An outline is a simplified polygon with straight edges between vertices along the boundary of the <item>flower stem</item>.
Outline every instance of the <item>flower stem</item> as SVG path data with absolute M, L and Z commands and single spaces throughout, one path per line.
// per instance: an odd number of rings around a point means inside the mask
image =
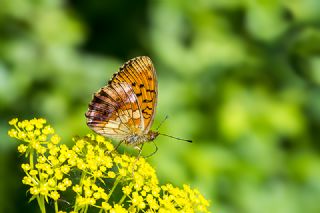
M 110 198 L 113 192 L 117 186 L 121 179 L 121 176 L 118 176 L 114 183 L 112 188 L 109 193 L 107 197 L 106 201 L 107 203 Z
M 75 212 L 79 211 L 78 202 L 78 198 L 81 196 L 78 194 L 77 193 L 75 202 L 74 207 L 74 211 L 77 211 Z M 85 177 L 85 173 L 83 170 L 81 176 L 79 183 L 80 183 L 80 184 L 81 189 L 83 185 L 83 181 Z M 82 208 L 81 212 L 83 212 L 84 209 Z
M 121 205 L 127 196 L 124 194 L 121 198 L 118 204 Z
M 55 212 L 57 213 L 59 211 L 58 208 L 58 204 L 56 200 L 54 203 L 55 208 Z
M 37 201 L 41 211 L 41 213 L 46 213 L 46 211 L 44 201 L 44 197 L 40 195 L 41 196 L 37 196 Z
M 88 209 L 88 207 L 90 206 L 86 205 L 85 206 L 84 212 L 87 213 Z
M 32 170 L 34 167 L 33 155 L 33 151 L 31 151 L 29 156 L 30 166 Z

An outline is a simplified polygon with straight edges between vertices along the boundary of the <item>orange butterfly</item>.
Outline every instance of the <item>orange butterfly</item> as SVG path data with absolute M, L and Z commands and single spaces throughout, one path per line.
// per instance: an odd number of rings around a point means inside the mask
M 146 56 L 140 56 L 132 59 L 125 63 L 118 72 L 114 74 L 112 78 L 105 87 L 101 88 L 94 96 L 85 115 L 87 119 L 87 125 L 94 131 L 99 134 L 112 139 L 119 140 L 120 142 L 116 148 L 123 142 L 141 150 L 144 143 L 152 141 L 160 134 L 159 132 L 150 130 L 150 128 L 154 120 L 155 113 L 157 102 L 158 91 L 157 84 L 157 78 L 155 69 L 150 58 Z M 167 136 L 172 137 L 172 136 L 161 134 Z

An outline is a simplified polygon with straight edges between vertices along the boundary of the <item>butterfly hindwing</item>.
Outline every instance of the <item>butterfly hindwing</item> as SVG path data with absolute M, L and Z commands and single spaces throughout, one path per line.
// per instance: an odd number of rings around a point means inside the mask
M 129 83 L 123 82 L 112 82 L 106 86 L 102 88 L 95 94 L 93 99 L 89 105 L 89 108 L 86 114 L 87 119 L 87 123 L 89 127 L 99 134 L 115 139 L 119 140 L 123 140 L 132 134 L 135 129 L 144 129 L 144 125 L 142 117 L 141 110 L 139 107 L 137 98 L 132 88 Z

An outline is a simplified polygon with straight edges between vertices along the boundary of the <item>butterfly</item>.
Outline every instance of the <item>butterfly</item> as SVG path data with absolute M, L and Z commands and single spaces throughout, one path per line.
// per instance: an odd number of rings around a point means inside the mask
M 156 110 L 158 95 L 158 84 L 156 71 L 150 58 L 146 56 L 140 56 L 127 61 L 109 81 L 106 86 L 102 87 L 98 92 L 94 93 L 93 98 L 89 105 L 88 110 L 85 115 L 87 120 L 87 125 L 96 133 L 106 137 L 120 141 L 117 147 L 122 143 L 133 146 L 141 151 L 142 147 L 145 142 L 152 142 L 160 133 L 156 131 L 150 130 L 154 120 Z M 169 135 L 161 134 L 167 136 Z

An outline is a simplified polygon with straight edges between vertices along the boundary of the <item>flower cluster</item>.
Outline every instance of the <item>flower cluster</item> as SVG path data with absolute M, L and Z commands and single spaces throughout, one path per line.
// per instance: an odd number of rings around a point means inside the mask
M 54 201 L 55 212 L 62 213 L 59 201 L 63 200 L 70 205 L 68 208 L 71 212 L 87 212 L 93 209 L 100 209 L 100 212 L 208 212 L 209 202 L 196 190 L 194 190 L 185 184 L 182 189 L 175 187 L 170 184 L 160 186 L 156 176 L 155 171 L 143 158 L 134 157 L 124 154 L 120 154 L 115 151 L 113 145 L 102 136 L 88 135 L 84 137 L 74 137 L 74 145 L 71 149 L 60 143 L 60 137 L 54 133 L 54 129 L 43 119 L 34 119 L 27 121 L 18 122 L 18 119 L 13 119 L 8 123 L 14 127 L 8 133 L 10 137 L 19 139 L 21 143 L 18 147 L 19 152 L 25 154 L 25 157 L 29 159 L 28 163 L 22 164 L 22 168 L 26 175 L 23 179 L 22 182 L 30 187 L 29 191 L 32 196 L 31 199 L 36 199 L 42 212 L 46 212 L 46 204 L 48 204 L 50 199 Z M 65 201 L 67 195 L 73 194 L 72 203 Z

